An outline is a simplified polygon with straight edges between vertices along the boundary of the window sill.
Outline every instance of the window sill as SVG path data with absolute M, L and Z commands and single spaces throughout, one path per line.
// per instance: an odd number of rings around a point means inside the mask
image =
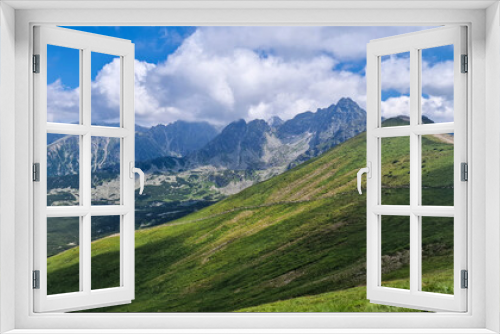
M 5 334 L 84 334 L 161 334 L 235 334 L 239 333 L 246 334 L 328 334 L 369 334 L 373 333 L 394 334 L 462 334 L 487 334 L 496 332 L 485 329 L 238 329 L 169 329 L 158 329 L 140 330 L 136 329 L 124 330 L 87 330 L 75 329 L 71 330 L 65 329 L 57 329 L 53 330 L 47 329 L 41 330 L 29 329 L 23 330 L 14 330 L 6 332 Z

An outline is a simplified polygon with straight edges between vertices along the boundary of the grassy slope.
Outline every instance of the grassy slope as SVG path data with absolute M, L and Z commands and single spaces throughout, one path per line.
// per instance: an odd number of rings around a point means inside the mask
M 359 286 L 357 287 L 331 292 L 310 296 L 300 297 L 251 307 L 238 310 L 238 312 L 415 312 L 415 310 L 404 308 L 373 304 L 366 298 L 366 286 Z M 430 288 L 431 283 L 434 292 L 449 293 L 448 287 L 453 285 L 453 281 L 449 279 L 452 277 L 451 268 L 444 271 L 436 270 L 430 274 L 423 275 L 424 282 L 430 282 L 425 287 Z M 384 282 L 384 286 L 407 289 L 409 288 L 408 280 L 398 280 Z
M 362 285 L 365 280 L 366 227 L 365 196 L 358 195 L 355 189 L 355 176 L 358 169 L 365 164 L 365 135 L 362 134 L 320 156 L 278 176 L 249 188 L 216 204 L 166 225 L 136 232 L 136 298 L 132 304 L 107 308 L 97 311 L 124 312 L 193 312 L 198 311 L 211 312 L 232 311 L 287 299 L 320 294 Z M 77 250 L 73 249 L 48 259 L 49 290 L 69 290 L 78 284 Z M 117 244 L 110 241 L 113 237 L 93 243 L 93 260 L 102 273 L 93 275 L 103 287 L 109 285 L 107 280 L 118 267 L 116 260 L 110 260 L 109 252 L 118 252 Z M 393 169 L 400 169 L 405 160 L 401 155 L 404 145 L 395 138 L 393 154 L 383 158 L 383 163 Z M 443 258 L 440 270 L 447 270 L 446 256 L 450 251 L 450 244 L 443 244 L 433 253 L 436 259 Z M 391 279 L 406 277 L 407 263 L 399 263 Z M 400 243 L 387 250 L 387 254 L 397 253 L 409 245 Z M 389 238 L 399 238 L 399 231 L 386 230 L 385 235 Z M 393 175 L 388 186 L 401 184 L 400 176 Z M 433 174 L 432 161 L 427 163 L 428 173 Z M 449 154 L 441 154 L 439 160 L 449 160 Z M 424 245 L 442 241 L 424 240 Z M 437 146 L 451 146 L 436 142 Z

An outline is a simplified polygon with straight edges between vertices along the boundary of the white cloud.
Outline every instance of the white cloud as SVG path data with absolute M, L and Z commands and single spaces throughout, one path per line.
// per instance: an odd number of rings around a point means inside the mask
M 346 26 L 342 27 L 300 26 L 291 26 L 289 27 L 202 27 L 197 30 L 197 36 L 193 37 L 203 49 L 218 55 L 229 53 L 234 49 L 242 48 L 262 51 L 269 54 L 275 54 L 285 58 L 307 58 L 322 53 L 328 53 L 341 60 L 353 60 L 366 58 L 366 45 L 370 40 L 427 29 L 427 27 L 403 27 L 399 26 L 387 27 L 366 27 Z
M 148 74 L 156 68 L 156 65 L 141 61 L 135 60 L 134 66 L 135 70 L 135 113 L 137 118 L 145 120 L 144 124 L 149 124 L 150 120 L 154 120 L 157 112 L 166 112 L 158 103 L 155 97 L 148 94 L 148 90 L 146 88 Z
M 389 98 L 386 100 L 381 102 L 381 111 L 382 117 L 386 119 L 396 117 L 402 115 L 410 116 L 410 100 L 409 96 L 404 96 L 394 97 Z
M 454 80 L 454 76 L 453 61 L 446 61 L 434 64 L 430 64 L 427 62 L 423 62 L 422 67 L 422 93 L 424 94 L 436 96 L 445 96 L 449 99 L 452 99 L 453 95 Z
M 324 55 L 303 59 L 285 60 L 279 57 L 271 56 L 263 58 L 253 51 L 245 49 L 237 49 L 223 55 L 219 55 L 207 52 L 198 43 L 196 37 L 186 43 L 164 63 L 159 65 L 152 73 L 147 88 L 150 95 L 156 96 L 160 105 L 168 105 L 184 112 L 183 118 L 188 120 L 193 119 L 208 121 L 214 123 L 223 124 L 241 118 L 249 120 L 259 115 L 259 118 L 267 118 L 276 115 L 286 119 L 309 109 L 314 110 L 319 107 L 325 107 L 335 102 L 342 96 L 349 96 L 363 103 L 365 90 L 364 77 L 350 72 L 332 70 L 335 64 L 335 59 Z M 173 115 L 165 115 L 164 121 L 173 121 Z
M 65 87 L 62 83 L 60 79 L 59 79 L 47 86 L 47 121 L 51 122 L 70 123 L 79 123 L 79 106 L 80 96 L 78 88 L 72 89 Z
M 402 94 L 409 94 L 410 88 L 410 57 L 397 57 L 393 55 L 389 56 L 381 62 L 381 90 L 394 90 Z
M 121 66 L 119 58 L 115 58 L 112 62 L 107 64 L 101 69 L 96 78 L 91 85 L 91 114 L 92 124 L 113 123 L 119 123 L 120 111 L 120 70 Z
M 454 77 L 453 60 L 431 64 L 424 62 L 422 66 L 422 94 L 426 97 L 422 99 L 422 114 L 428 117 L 435 122 L 453 122 L 454 88 Z
M 437 123 L 448 122 L 453 122 L 453 100 L 447 99 L 441 96 L 429 96 L 429 98 L 422 98 L 422 114 L 426 116 L 432 120 Z

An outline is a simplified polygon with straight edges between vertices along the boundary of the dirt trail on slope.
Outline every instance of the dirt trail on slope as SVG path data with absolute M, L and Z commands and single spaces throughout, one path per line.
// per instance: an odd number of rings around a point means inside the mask
M 454 144 L 454 136 L 447 134 L 437 134 L 433 136 L 445 143 L 450 144 Z

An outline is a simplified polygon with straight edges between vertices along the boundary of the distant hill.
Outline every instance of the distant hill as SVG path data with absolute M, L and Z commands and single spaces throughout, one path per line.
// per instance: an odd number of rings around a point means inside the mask
M 363 133 L 280 175 L 254 185 L 213 205 L 164 225 L 136 232 L 136 299 L 130 304 L 96 310 L 104 312 L 226 312 L 264 305 L 260 310 L 273 310 L 267 304 L 302 297 L 338 292 L 366 284 L 366 197 L 356 192 L 356 172 L 366 164 L 366 139 Z M 453 286 L 444 278 L 452 266 L 453 236 L 446 228 L 447 224 L 430 224 L 422 236 L 424 255 L 424 286 L 433 286 L 434 279 L 440 284 L 438 290 L 450 292 Z M 426 194 L 439 196 L 442 205 L 453 203 L 453 184 L 445 177 L 453 163 L 453 145 L 433 135 L 426 139 L 422 160 L 426 162 L 425 170 L 426 178 L 440 181 L 426 184 Z M 384 280 L 406 285 L 409 274 L 408 240 L 405 236 L 405 225 L 383 221 L 382 231 L 384 238 L 395 241 L 383 246 Z M 116 281 L 116 273 L 119 267 L 119 240 L 116 235 L 93 242 L 92 262 L 100 271 L 92 271 L 93 286 L 106 287 Z M 49 292 L 60 292 L 78 289 L 78 248 L 72 248 L 48 259 Z M 390 138 L 392 150 L 382 159 L 382 170 L 403 170 L 408 159 L 405 138 Z M 384 185 L 392 190 L 403 187 L 404 173 L 392 173 Z M 348 302 L 325 303 L 320 311 L 343 311 L 337 307 Z M 291 312 L 298 304 L 290 304 L 285 309 Z M 260 123 L 256 127 L 265 129 L 267 125 Z
M 410 124 L 410 120 L 409 116 L 405 115 L 399 115 L 399 116 L 386 119 L 382 118 L 382 127 L 402 126 Z M 435 122 L 426 116 L 422 114 L 422 124 L 432 124 Z

